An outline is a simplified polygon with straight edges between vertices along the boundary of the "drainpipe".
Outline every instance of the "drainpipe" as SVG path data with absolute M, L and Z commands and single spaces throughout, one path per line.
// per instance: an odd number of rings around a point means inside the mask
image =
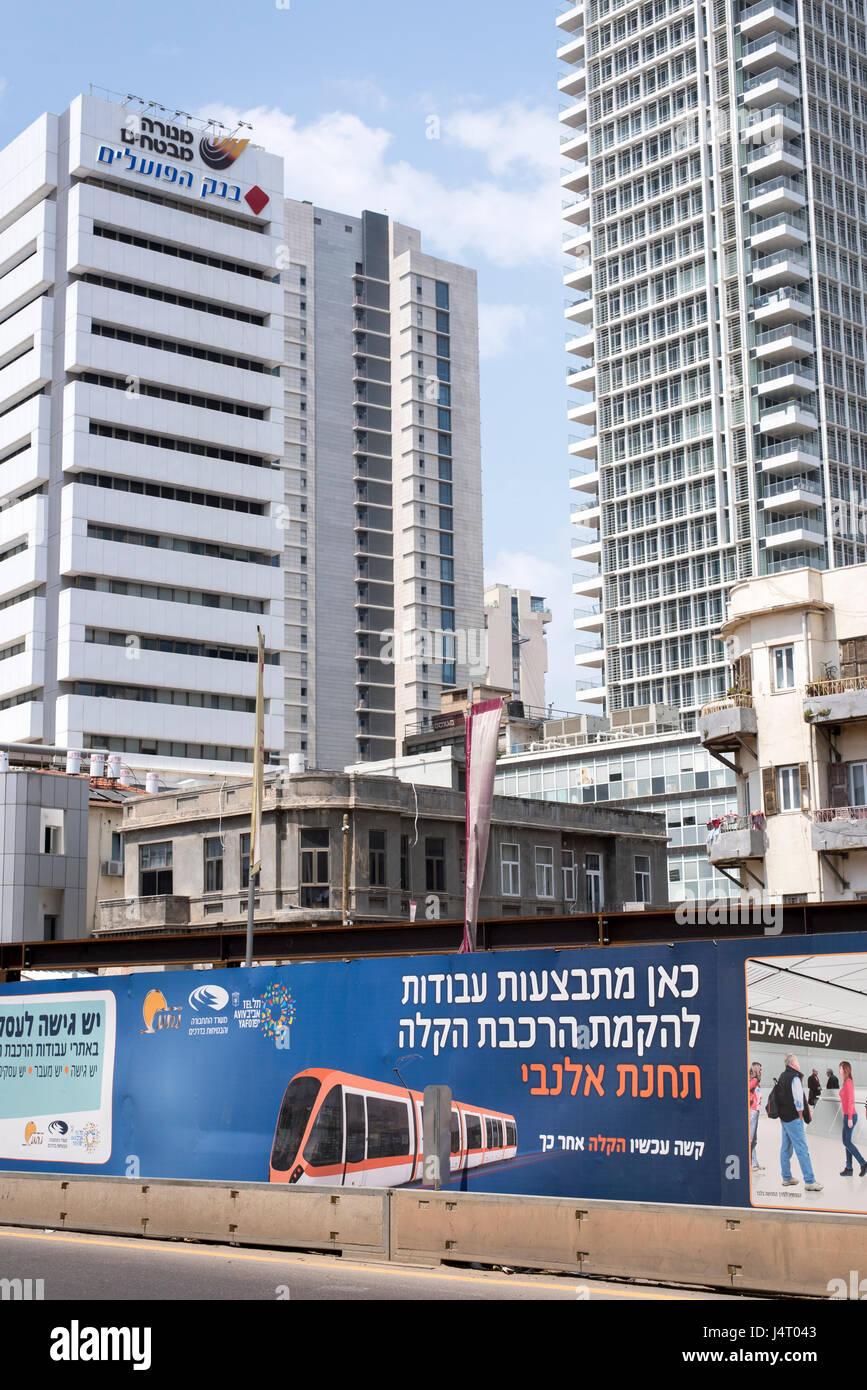
M 342 921 L 345 926 L 348 920 L 350 869 L 350 822 L 348 813 L 344 813 L 342 824 L 343 848 L 342 905 Z
M 817 752 L 817 741 L 811 724 L 808 733 L 808 763 L 811 784 L 814 790 L 814 796 L 817 806 L 819 801 L 819 772 Z M 807 683 L 814 678 L 810 639 L 809 612 L 806 608 L 802 614 L 802 635 Z M 824 901 L 824 874 L 821 857 L 815 854 L 819 901 Z

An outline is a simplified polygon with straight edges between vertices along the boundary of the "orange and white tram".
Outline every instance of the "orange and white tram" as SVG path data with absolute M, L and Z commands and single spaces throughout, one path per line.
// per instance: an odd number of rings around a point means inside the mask
M 297 1074 L 287 1086 L 278 1116 L 270 1158 L 271 1182 L 358 1186 L 392 1186 L 410 1183 L 422 1177 L 422 1094 L 399 1086 L 325 1068 L 311 1068 Z M 515 1158 L 518 1149 L 515 1117 L 494 1110 L 453 1101 L 451 1113 L 451 1169 L 452 1173 Z

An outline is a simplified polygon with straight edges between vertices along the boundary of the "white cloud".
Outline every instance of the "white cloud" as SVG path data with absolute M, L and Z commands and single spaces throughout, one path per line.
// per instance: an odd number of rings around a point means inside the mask
M 490 170 L 498 176 L 516 168 L 555 182 L 560 163 L 558 122 L 547 108 L 528 108 L 514 101 L 495 108 L 477 109 L 465 108 L 443 119 L 443 131 L 447 137 L 463 147 L 482 153 Z
M 525 306 L 506 304 L 493 304 L 479 303 L 479 330 L 480 352 L 481 358 L 489 358 L 504 355 L 512 346 L 515 336 L 528 324 L 529 312 Z
M 559 192 L 556 180 L 537 172 L 531 180 L 518 181 L 512 176 L 500 183 L 490 175 L 449 185 L 437 175 L 403 160 L 388 158 L 394 135 L 385 127 L 369 125 L 356 115 L 341 111 L 330 112 L 305 125 L 277 107 L 242 111 L 213 106 L 201 114 L 216 115 L 229 126 L 240 120 L 251 122 L 255 142 L 284 157 L 287 195 L 354 215 L 367 208 L 422 229 L 426 247 L 456 260 L 475 261 L 483 258 L 506 269 L 533 262 L 553 262 L 559 248 Z M 474 113 L 475 124 L 449 136 L 480 151 L 489 164 L 495 159 L 490 128 L 481 129 L 479 118 L 485 113 Z

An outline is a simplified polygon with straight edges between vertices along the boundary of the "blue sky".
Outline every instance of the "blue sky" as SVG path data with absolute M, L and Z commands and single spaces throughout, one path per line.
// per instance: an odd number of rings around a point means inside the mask
M 410 5 L 392 0 L 312 0 L 250 0 L 238 5 L 146 2 L 134 5 L 50 3 L 7 7 L 0 65 L 0 143 L 4 144 L 45 110 L 58 112 L 91 84 L 202 114 L 252 121 L 254 141 L 285 156 L 288 195 L 354 214 L 368 207 L 422 228 L 424 249 L 475 267 L 479 272 L 486 579 L 532 588 L 551 602 L 548 698 L 561 708 L 575 708 L 574 685 L 566 399 L 560 210 L 555 5 L 506 0 L 494 7 L 477 0 L 440 0 L 434 5 Z

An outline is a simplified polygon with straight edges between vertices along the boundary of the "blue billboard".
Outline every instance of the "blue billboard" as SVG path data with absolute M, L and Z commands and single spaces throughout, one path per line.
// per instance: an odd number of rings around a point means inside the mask
M 423 1184 L 421 1105 L 426 1085 L 451 1088 L 451 1185 L 462 1190 L 647 1201 L 867 1211 L 860 1186 L 839 1199 L 820 1175 L 839 1165 L 837 1130 L 822 1135 L 827 1154 L 811 1136 L 817 1192 L 776 1175 L 782 1123 L 765 1112 L 765 1095 L 750 1083 L 747 963 L 795 960 L 791 941 L 762 937 L 751 941 L 306 963 L 248 969 L 174 971 L 0 986 L 0 1167 L 13 1170 L 66 1171 L 149 1177 L 358 1186 Z M 847 999 L 867 980 L 867 934 L 797 939 L 800 976 L 831 990 L 840 971 L 820 963 L 846 961 Z M 831 1034 L 803 1027 L 790 1035 L 809 1047 Z M 758 1149 L 753 1115 L 761 1098 Z M 855 1088 L 867 1083 L 867 1055 Z M 759 1188 L 756 1155 L 765 1156 Z

